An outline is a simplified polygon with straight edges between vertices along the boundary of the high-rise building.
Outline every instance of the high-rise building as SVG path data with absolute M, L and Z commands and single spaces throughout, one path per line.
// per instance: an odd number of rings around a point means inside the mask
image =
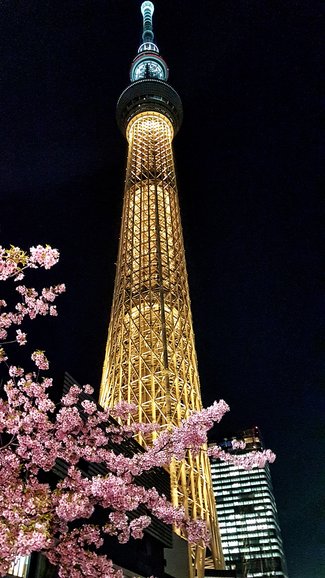
M 218 498 L 217 505 L 220 532 L 226 567 L 236 568 L 238 578 L 264 578 L 269 577 L 288 578 L 282 540 L 273 488 L 268 464 L 263 468 L 254 467 L 250 470 L 225 462 L 213 459 L 211 463 L 213 486 L 214 491 Z M 233 453 L 263 450 L 263 443 L 258 428 L 252 428 L 244 431 L 230 439 L 226 439 L 218 443 L 226 452 Z M 233 450 L 232 440 L 245 441 L 245 449 Z
M 115 285 L 99 402 L 105 407 L 112 406 L 122 400 L 135 403 L 139 411 L 134 419 L 143 423 L 157 422 L 163 427 L 177 425 L 193 410 L 201 410 L 201 398 L 193 329 L 172 145 L 172 141 L 180 126 L 182 118 L 182 104 L 179 96 L 168 82 L 168 69 L 155 43 L 152 25 L 153 3 L 145 0 L 141 7 L 143 18 L 142 42 L 130 70 L 131 83 L 120 96 L 117 106 L 117 121 L 128 142 L 128 152 L 122 221 Z M 183 462 L 174 462 L 170 468 L 172 501 L 176 505 L 183 505 L 190 517 L 205 519 L 211 531 L 211 563 L 217 568 L 223 568 L 223 558 L 217 524 L 209 461 L 204 451 L 196 458 L 190 452 Z M 205 548 L 198 546 L 189 550 L 191 557 L 190 576 L 203 577 L 207 557 Z M 139 436 L 139 441 L 143 446 L 154 439 Z

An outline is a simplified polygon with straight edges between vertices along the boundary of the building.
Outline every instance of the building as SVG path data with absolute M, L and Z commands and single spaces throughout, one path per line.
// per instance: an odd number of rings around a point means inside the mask
M 168 82 L 168 68 L 155 43 L 152 22 L 154 7 L 152 2 L 144 1 L 141 7 L 143 18 L 142 42 L 131 65 L 130 76 L 131 84 L 122 92 L 117 105 L 117 121 L 122 132 L 129 142 L 122 222 L 114 292 L 100 395 L 100 404 L 106 408 L 123 400 L 134 403 L 139 410 L 133 419 L 142 423 L 158 422 L 162 427 L 177 425 L 193 410 L 200 410 L 202 406 L 193 329 L 173 154 L 172 141 L 182 122 L 182 104 L 179 96 Z M 205 566 L 210 555 L 209 566 L 222 569 L 224 564 L 216 516 L 209 461 L 205 452 L 196 457 L 190 455 L 182 462 L 175 462 L 170 469 L 172 501 L 176 505 L 183 505 L 190 516 L 205 519 L 212 533 L 209 556 L 203 547 L 197 546 L 189 549 L 190 577 L 203 578 Z M 139 442 L 143 445 L 153 440 L 151 434 L 148 439 L 139 435 Z
M 262 469 L 255 467 L 249 470 L 224 462 L 212 459 L 211 463 L 213 486 L 214 491 L 217 496 L 217 508 L 222 544 L 225 560 L 226 568 L 236 568 L 238 578 L 264 578 L 268 577 L 283 578 L 288 578 L 282 541 L 272 483 L 268 464 Z M 244 431 L 231 439 L 245 442 L 246 446 L 244 450 L 232 450 L 232 440 L 225 439 L 219 444 L 227 452 L 244 452 L 263 449 L 263 442 L 257 427 Z

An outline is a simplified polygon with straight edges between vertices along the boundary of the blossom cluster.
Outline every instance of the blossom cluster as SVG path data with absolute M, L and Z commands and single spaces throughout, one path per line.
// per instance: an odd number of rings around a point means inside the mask
M 203 410 L 190 414 L 178 427 L 161 431 L 157 424 L 126 424 L 135 407 L 122 401 L 113 410 L 101 410 L 89 397 L 93 392 L 92 386 L 73 385 L 57 406 L 50 398 L 52 379 L 42 374 L 50 367 L 44 351 L 37 350 L 32 353 L 33 371 L 27 371 L 8 360 L 9 354 L 0 346 L 0 361 L 4 373 L 0 402 L 0 576 L 6 575 L 10 565 L 18 555 L 28 555 L 34 552 L 42 552 L 50 562 L 58 567 L 60 578 L 74 578 L 100 576 L 104 578 L 122 578 L 122 573 L 114 568 L 111 559 L 97 551 L 105 542 L 105 535 L 115 536 L 122 544 L 132 538 L 140 540 L 153 515 L 167 524 L 178 526 L 187 536 L 189 541 L 203 545 L 209 543 L 209 533 L 203 519 L 189 520 L 183 508 L 176 508 L 154 488 L 146 488 L 138 484 L 136 478 L 143 473 L 159 466 L 168 466 L 174 460 L 183 460 L 190 450 L 194 456 L 206 448 L 208 431 L 229 409 L 228 405 L 222 400 Z M 63 284 L 38 291 L 18 285 L 17 289 L 22 298 L 14 313 L 0 313 L 0 339 L 6 339 L 11 325 L 20 325 L 26 316 L 32 319 L 37 315 L 51 314 L 52 303 L 64 289 Z M 48 269 L 58 260 L 58 251 L 39 246 L 31 249 L 28 255 L 16 247 L 0 251 L 0 273 L 2 279 L 18 278 L 26 268 L 40 266 Z M 156 431 L 154 443 L 144 451 L 127 455 L 112 449 L 117 443 L 139 433 L 144 435 Z M 238 459 L 243 467 L 263 466 L 275 458 L 270 451 L 249 453 L 242 456 L 230 456 L 217 447 L 208 453 L 223 460 Z M 105 472 L 88 478 L 79 466 L 80 460 L 101 465 Z M 55 477 L 55 487 L 53 491 L 53 472 L 59 459 L 65 464 L 66 473 L 63 478 Z M 17 345 L 24 345 L 27 336 L 18 328 L 15 340 Z M 99 506 L 104 512 L 98 525 L 90 520 Z M 72 523 L 89 520 L 76 529 Z M 1 299 L 0 307 L 6 308 L 6 303 Z M 140 515 L 144 507 L 149 515 Z M 121 425 L 117 425 L 115 418 L 119 418 Z
M 23 271 L 28 268 L 44 267 L 45 269 L 49 269 L 59 261 L 59 253 L 57 249 L 52 249 L 52 247 L 48 245 L 44 246 L 31 247 L 29 253 L 27 253 L 18 247 L 11 245 L 10 249 L 0 246 L 0 280 L 6 280 L 11 277 L 15 278 L 15 280 L 21 280 L 24 276 Z
M 46 316 L 44 315 L 56 316 L 57 312 L 56 305 L 53 304 L 58 295 L 62 294 L 65 290 L 65 284 L 58 284 L 58 285 L 45 288 L 40 292 L 33 288 L 22 285 L 16 285 L 16 291 L 20 296 L 20 300 L 16 303 L 12 311 L 7 311 L 7 302 L 3 299 L 0 300 L 0 340 L 2 347 L 0 347 L 0 362 L 7 360 L 6 352 L 2 345 L 15 342 L 21 346 L 26 344 L 27 340 L 27 334 L 20 329 L 16 329 L 16 333 L 9 338 L 8 333 L 13 326 L 21 326 L 25 318 L 35 319 L 37 315 Z M 31 248 L 28 254 L 19 248 L 12 245 L 8 250 L 0 246 L 0 280 L 4 281 L 12 278 L 16 281 L 21 280 L 24 276 L 25 269 L 42 267 L 48 269 L 57 263 L 59 256 L 59 252 L 48 245 L 44 247 L 40 245 Z
M 128 514 L 142 506 L 165 523 L 179 526 L 191 542 L 207 544 L 210 538 L 203 519 L 189 520 L 182 508 L 175 508 L 153 488 L 147 489 L 134 483 L 136 476 L 154 467 L 168 465 L 173 458 L 184 459 L 189 449 L 194 453 L 198 453 L 206 442 L 207 431 L 214 419 L 220 419 L 228 407 L 223 401 L 214 403 L 210 408 L 194 413 L 178 427 L 162 432 L 147 451 L 128 456 L 117 454 L 110 448 L 110 440 L 118 428 L 123 436 L 124 426 L 107 425 L 110 415 L 109 411 L 99 411 L 95 403 L 88 399 L 81 402 L 83 417 L 75 404 L 81 393 L 90 388 L 74 385 L 62 399 L 59 409 L 50 399 L 48 390 L 52 385 L 51 378 L 38 378 L 38 372 L 26 373 L 20 368 L 9 366 L 10 377 L 4 388 L 6 399 L 0 399 L 0 433 L 4 442 L 0 454 L 0 495 L 7 497 L 0 504 L 0 538 L 2 545 L 0 556 L 0 575 L 5 573 L 16 555 L 27 555 L 34 551 L 42 551 L 52 563 L 58 565 L 61 578 L 74 576 L 73 569 L 83 560 L 83 575 L 119 576 L 109 560 L 89 549 L 90 544 L 100 548 L 106 534 L 115 535 L 122 544 L 132 538 L 141 538 L 144 530 L 150 522 L 150 516 L 140 516 L 130 521 Z M 90 524 L 81 528 L 85 531 L 81 538 L 80 530 L 71 530 L 69 524 L 77 520 L 90 518 L 98 505 L 107 510 L 106 522 L 100 527 Z M 48 483 L 39 482 L 41 472 L 50 472 L 55 466 L 57 459 L 64 460 L 68 467 L 66 476 L 57 482 L 54 493 Z M 230 457 L 245 467 L 261 466 L 274 458 L 269 451 Z M 105 464 L 106 475 L 97 475 L 90 478 L 84 476 L 78 465 L 81 457 L 89 462 Z M 229 461 L 229 454 L 214 449 L 210 454 Z M 33 356 L 37 365 L 37 356 Z
M 248 470 L 249 470 L 255 467 L 264 468 L 267 463 L 272 463 L 276 460 L 276 455 L 272 451 L 268 449 L 260 451 L 251 451 L 247 453 L 243 454 L 234 454 L 224 451 L 220 446 L 216 445 L 208 449 L 208 454 L 210 457 L 222 460 L 236 466 L 240 466 Z

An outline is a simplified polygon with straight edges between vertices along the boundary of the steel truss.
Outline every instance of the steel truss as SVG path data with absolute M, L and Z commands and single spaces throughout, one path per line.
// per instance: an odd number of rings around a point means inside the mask
M 202 406 L 196 355 L 179 206 L 172 147 L 173 129 L 171 122 L 159 112 L 142 112 L 130 121 L 127 131 L 129 145 L 122 222 L 114 293 L 100 395 L 100 402 L 105 408 L 123 400 L 136 405 L 139 413 L 132 418 L 142 423 L 156 422 L 162 426 L 177 425 L 194 410 L 200 410 Z M 209 461 L 205 451 L 195 458 L 189 451 L 187 459 L 181 462 L 174 461 L 170 469 L 173 504 L 184 506 L 190 517 L 205 519 L 212 533 L 211 550 L 213 566 L 223 568 L 223 559 L 216 517 L 216 509 L 212 487 Z M 206 554 L 204 547 L 191 547 L 191 577 L 203 578 Z M 140 443 L 144 445 L 153 440 L 149 439 L 139 436 Z

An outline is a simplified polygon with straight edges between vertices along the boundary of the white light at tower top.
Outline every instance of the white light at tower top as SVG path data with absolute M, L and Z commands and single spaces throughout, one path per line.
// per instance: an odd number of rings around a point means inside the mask
M 149 42 L 153 42 L 154 37 L 152 21 L 152 16 L 154 11 L 154 7 L 153 3 L 149 1 L 144 1 L 141 6 L 141 12 L 143 16 L 143 32 L 142 37 L 144 43 Z

